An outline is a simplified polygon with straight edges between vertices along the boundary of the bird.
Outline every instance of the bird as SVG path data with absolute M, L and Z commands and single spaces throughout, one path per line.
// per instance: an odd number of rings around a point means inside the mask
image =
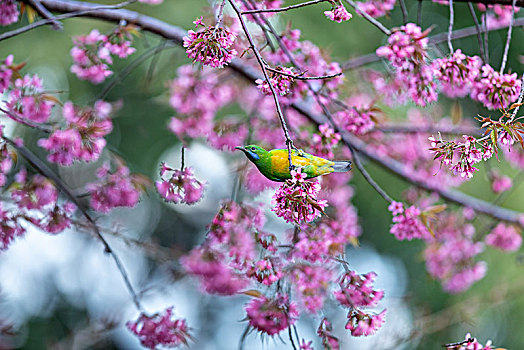
M 270 180 L 278 182 L 283 182 L 291 178 L 291 173 L 289 166 L 288 149 L 275 149 L 268 151 L 257 145 L 248 145 L 246 146 L 237 146 L 236 149 L 243 151 L 249 160 L 254 163 L 257 168 L 264 176 Z M 302 173 L 306 173 L 306 179 L 308 179 L 334 172 L 346 172 L 351 170 L 351 161 L 333 161 L 309 154 L 301 150 L 294 149 L 291 153 L 292 163 L 294 167 L 302 169 Z

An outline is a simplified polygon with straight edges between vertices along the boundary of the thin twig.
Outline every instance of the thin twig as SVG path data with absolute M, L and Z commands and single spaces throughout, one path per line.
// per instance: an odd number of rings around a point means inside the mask
M 418 0 L 417 15 L 417 24 L 420 28 L 422 24 L 422 0 Z
M 182 145 L 181 150 L 181 169 L 179 170 L 183 171 L 185 167 L 185 149 L 184 145 Z
M 219 27 L 223 18 L 223 12 L 226 0 L 222 0 L 222 1 L 219 6 L 216 16 L 216 23 L 215 30 Z
M 63 26 L 61 22 L 60 22 L 41 4 L 39 0 L 24 0 L 33 7 L 42 18 L 49 20 L 51 25 L 54 30 L 62 30 Z
M 481 30 L 475 10 L 472 3 L 468 1 L 468 7 L 473 19 L 477 33 L 477 36 L 480 54 L 483 63 L 487 63 L 486 58 L 484 53 L 484 49 L 482 41 Z
M 120 273 L 136 307 L 140 312 L 144 312 L 138 297 L 131 283 L 128 275 L 120 259 L 103 236 L 94 220 L 80 201 L 76 197 L 65 183 L 50 168 L 28 149 L 23 146 L 18 145 L 9 138 L 2 136 L 3 139 L 7 142 L 33 166 L 40 174 L 53 181 L 60 192 L 66 196 L 69 200 L 75 204 L 89 224 L 92 230 L 100 241 L 102 242 L 105 252 L 109 254 L 113 259 Z
M 513 24 L 514 21 L 515 9 L 516 0 L 513 0 L 512 5 L 512 10 L 509 27 L 508 30 L 507 38 L 503 55 L 502 60 L 502 61 L 499 73 L 503 75 L 505 68 L 509 51 L 510 44 L 511 40 Z
M 486 60 L 485 63 L 488 64 L 489 62 L 489 50 L 488 43 L 489 33 L 487 25 L 487 10 L 482 16 L 482 20 L 484 35 L 484 51 Z
M 352 0 L 344 0 L 352 7 L 357 11 L 357 13 L 363 17 L 368 21 L 375 26 L 385 34 L 389 36 L 390 34 L 391 36 L 391 30 L 390 30 L 377 20 L 369 15 L 368 13 L 359 10 L 357 4 Z
M 401 10 L 403 19 L 403 23 L 406 24 L 408 23 L 408 15 L 406 7 L 404 0 L 399 0 Z
M 382 196 L 389 204 L 393 201 L 391 197 L 377 184 L 361 163 L 360 156 L 355 150 L 350 147 L 353 157 L 354 162 L 356 166 L 360 171 L 366 180 L 380 196 Z
M 289 6 L 280 8 L 270 9 L 258 9 L 242 11 L 241 14 L 242 15 L 261 13 L 267 13 L 284 12 L 289 10 L 301 8 L 307 6 L 316 4 L 324 2 L 329 2 L 332 0 L 312 0 L 314 1 L 309 1 L 307 2 Z
M 53 128 L 43 124 L 39 124 L 19 117 L 9 111 L 4 109 L 0 107 L 0 112 L 4 113 L 7 117 L 20 124 L 39 130 L 46 133 L 49 133 L 53 131 Z
M 275 104 L 278 116 L 280 120 L 283 131 L 285 136 L 288 153 L 289 168 L 293 170 L 292 156 L 292 152 L 293 142 L 290 138 L 286 122 L 284 118 L 278 98 L 278 96 L 270 79 L 266 69 L 266 66 L 258 49 L 249 31 L 241 13 L 238 7 L 233 0 L 228 0 L 234 11 L 235 11 L 250 45 L 261 68 L 265 79 L 271 91 Z
M 59 5 L 62 12 L 68 12 L 68 13 L 54 17 L 50 19 L 44 19 L 2 34 L 0 34 L 0 41 L 13 37 L 36 28 L 53 23 L 58 20 L 60 20 L 87 15 L 90 13 L 96 12 L 102 10 L 107 10 L 120 9 L 137 1 L 138 0 L 129 0 L 118 4 L 112 5 L 104 5 L 94 6 L 92 4 L 77 2 L 72 6 L 68 6 L 61 1 Z M 54 1 L 39 0 L 43 6 L 50 8 L 55 5 Z M 83 7 L 86 9 L 78 10 L 73 10 L 79 7 Z
M 304 72 L 300 74 L 290 74 L 277 69 L 273 68 L 266 64 L 266 69 L 269 71 L 282 75 L 290 77 L 296 80 L 321 80 L 328 79 L 343 75 L 343 73 L 342 72 L 329 75 L 306 77 L 302 75 L 306 73 L 307 72 Z
M 434 134 L 438 133 L 452 135 L 476 135 L 480 136 L 481 132 L 478 127 L 470 126 L 448 126 L 424 125 L 420 126 L 414 125 L 410 123 L 396 124 L 390 123 L 392 124 L 379 124 L 376 128 L 376 130 L 387 133 L 397 133 L 416 134 L 420 133 L 427 134 Z
M 449 23 L 447 40 L 448 46 L 451 55 L 454 52 L 451 38 L 453 30 L 454 21 L 454 17 L 453 0 L 448 0 L 449 2 L 449 14 L 450 12 L 449 19 Z

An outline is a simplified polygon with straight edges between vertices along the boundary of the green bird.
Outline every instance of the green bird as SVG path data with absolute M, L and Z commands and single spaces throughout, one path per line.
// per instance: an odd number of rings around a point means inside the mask
M 260 172 L 267 178 L 273 181 L 277 181 L 282 182 L 292 177 L 289 168 L 288 149 L 275 149 L 268 151 L 261 147 L 256 145 L 248 145 L 243 147 L 239 146 L 234 148 L 243 151 L 249 160 L 254 163 Z M 351 161 L 332 161 L 306 153 L 301 150 L 292 150 L 292 162 L 295 167 L 302 169 L 302 173 L 306 173 L 307 179 L 334 172 L 346 172 L 351 170 Z

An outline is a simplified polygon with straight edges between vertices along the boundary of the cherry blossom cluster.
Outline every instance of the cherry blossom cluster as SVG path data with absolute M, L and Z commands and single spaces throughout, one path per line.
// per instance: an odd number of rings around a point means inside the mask
M 487 64 L 482 67 L 482 72 L 479 78 L 473 86 L 471 93 L 472 98 L 482 103 L 486 108 L 491 109 L 507 108 L 509 105 L 517 99 L 521 88 L 521 80 L 518 78 L 517 73 L 509 74 L 502 74 L 494 70 L 490 65 Z
M 321 216 L 327 204 L 327 200 L 320 200 L 317 198 L 320 190 L 320 184 L 316 181 L 305 181 L 307 175 L 303 173 L 301 167 L 296 170 L 292 170 L 291 173 L 292 178 L 279 187 L 273 197 L 272 204 L 274 205 L 272 209 L 277 216 L 281 217 L 287 222 L 293 222 L 298 223 L 303 222 L 310 222 Z
M 0 250 L 5 250 L 15 238 L 25 234 L 28 222 L 48 233 L 56 234 L 71 226 L 71 218 L 76 209 L 75 205 L 69 202 L 59 202 L 58 190 L 50 180 L 39 174 L 29 176 L 23 168 L 14 176 L 14 180 L 4 192 L 9 195 L 9 199 L 0 201 Z M 7 145 L 1 138 L 2 134 L 2 127 L 0 124 L 0 187 L 6 185 L 6 177 L 13 165 L 14 153 L 8 150 Z
M 481 143 L 478 140 L 471 136 L 467 135 L 463 135 L 464 142 L 454 141 L 445 141 L 441 139 L 437 139 L 432 136 L 429 138 L 431 145 L 430 151 L 434 153 L 434 159 L 439 160 L 443 164 L 449 165 L 450 168 L 455 175 L 459 175 L 464 178 L 472 178 L 475 171 L 479 170 L 472 166 L 480 161 L 490 159 L 494 153 L 493 146 L 487 140 Z M 476 147 L 477 143 L 481 144 L 481 150 Z M 455 163 L 454 158 L 458 158 Z
M 511 19 L 513 9 L 511 5 L 499 5 L 501 4 L 486 5 L 482 3 L 478 3 L 477 5 L 480 11 L 485 12 L 489 9 L 490 11 L 487 12 L 486 24 L 488 29 L 499 28 L 509 26 Z M 520 11 L 520 7 L 515 6 L 514 12 L 517 13 Z
M 443 285 L 444 290 L 451 293 L 458 293 L 468 289 L 473 283 L 481 279 L 485 276 L 488 267 L 484 261 L 475 261 L 475 257 L 484 251 L 484 244 L 473 239 L 475 232 L 473 225 L 464 222 L 464 218 L 460 218 L 460 214 L 446 213 L 442 216 L 438 218 L 438 226 L 434 229 L 435 233 L 435 239 L 429 241 L 424 253 L 426 263 L 426 267 L 430 275 L 439 280 Z
M 17 2 L 13 0 L 0 0 L 0 26 L 7 26 L 18 21 L 19 16 L 19 12 Z
M 203 29 L 197 32 L 189 29 L 188 34 L 184 39 L 184 47 L 189 58 L 193 59 L 194 62 L 201 62 L 202 64 L 220 68 L 229 63 L 238 52 L 232 46 L 236 38 L 236 34 L 222 27 L 206 26 L 202 21 L 202 17 L 194 22 L 197 28 L 202 25 Z
M 349 108 L 338 111 L 335 115 L 335 119 L 338 125 L 347 131 L 353 134 L 359 135 L 363 135 L 375 128 L 375 123 L 376 119 L 375 115 L 377 110 L 373 108 L 358 108 Z
M 370 0 L 366 1 L 357 3 L 359 12 L 366 13 L 372 17 L 377 18 L 385 16 L 389 14 L 394 7 L 396 0 Z
M 208 69 L 199 70 L 190 65 L 183 65 L 177 69 L 178 76 L 171 82 L 170 87 L 171 92 L 170 99 L 170 104 L 178 114 L 171 118 L 168 128 L 176 135 L 182 139 L 187 138 L 209 137 L 213 132 L 214 125 L 213 120 L 217 111 L 230 102 L 233 97 L 233 90 L 228 86 L 221 85 L 219 78 L 216 73 Z
M 106 144 L 105 136 L 109 134 L 112 130 L 112 126 L 111 115 L 113 111 L 113 106 L 107 102 L 100 100 L 95 102 L 94 107 L 85 107 L 81 108 L 74 106 L 72 102 L 68 101 L 63 105 L 62 113 L 65 123 L 65 128 L 53 131 L 47 138 L 39 139 L 38 144 L 49 152 L 47 159 L 51 162 L 66 166 L 72 165 L 75 160 L 80 160 L 88 162 L 96 161 L 100 156 Z
M 87 184 L 86 189 L 90 195 L 90 206 L 95 210 L 102 213 L 107 213 L 112 209 L 116 207 L 134 207 L 138 202 L 141 192 L 141 188 L 144 183 L 143 179 L 137 175 L 132 175 L 127 167 L 122 164 L 118 164 L 116 169 L 112 172 L 110 170 L 110 163 L 106 162 L 98 169 L 96 173 L 99 180 L 96 182 Z
M 293 70 L 290 68 L 277 66 L 276 70 L 285 74 L 281 74 L 273 71 L 270 78 L 270 82 L 273 87 L 280 96 L 286 96 L 290 91 L 291 85 L 293 84 L 294 80 L 292 76 L 294 75 Z M 255 80 L 257 86 L 263 94 L 268 95 L 272 95 L 271 90 L 269 85 L 266 80 L 260 79 Z
M 297 305 L 289 300 L 287 295 L 278 294 L 273 298 L 268 298 L 264 296 L 252 299 L 246 306 L 245 309 L 250 326 L 259 331 L 271 335 L 275 335 L 288 328 L 296 322 L 299 314 Z
M 482 60 L 477 56 L 467 56 L 458 48 L 451 56 L 436 59 L 432 62 L 435 77 L 440 83 L 442 91 L 445 94 L 449 97 L 463 97 L 469 94 L 472 88 L 476 83 L 481 71 Z
M 313 151 L 316 155 L 330 159 L 334 157 L 333 149 L 338 145 L 341 139 L 340 134 L 335 132 L 329 125 L 330 124 L 325 123 L 318 126 L 319 133 L 314 133 L 311 137 L 311 147 Z
M 333 330 L 331 322 L 327 318 L 323 318 L 317 330 L 317 335 L 321 338 L 323 347 L 326 349 L 335 350 L 340 350 L 340 344 L 338 338 L 333 335 Z
M 272 9 L 276 9 L 280 8 L 283 2 L 283 0 L 255 0 L 257 1 L 241 2 L 239 3 L 241 10 L 253 10 Z M 253 20 L 253 18 L 250 14 L 246 17 L 250 20 Z M 268 17 L 274 15 L 271 13 L 267 13 Z
M 386 311 L 385 309 L 381 312 L 377 314 L 370 312 L 365 312 L 360 308 L 375 307 L 384 295 L 384 291 L 373 290 L 373 280 L 377 275 L 373 272 L 363 275 L 359 275 L 354 271 L 349 270 L 339 280 L 340 290 L 335 291 L 334 295 L 337 301 L 343 306 L 350 309 L 348 313 L 348 321 L 345 328 L 349 330 L 353 336 L 372 335 L 383 325 Z
M 107 77 L 113 74 L 108 65 L 113 64 L 113 59 L 112 54 L 121 58 L 125 58 L 135 52 L 135 48 L 131 47 L 132 41 L 132 34 L 136 31 L 133 26 L 119 26 L 108 34 L 101 34 L 98 30 L 94 29 L 88 35 L 75 37 L 73 41 L 74 45 L 70 52 L 74 63 L 71 67 L 71 72 L 75 74 L 79 79 L 86 80 L 96 84 L 103 82 Z
M 490 350 L 494 349 L 494 347 L 491 340 L 488 340 L 485 345 L 480 344 L 477 339 L 472 337 L 470 333 L 467 333 L 464 341 L 453 343 L 445 344 L 446 350 Z
M 346 9 L 342 3 L 341 0 L 336 0 L 332 2 L 332 9 L 324 12 L 325 16 L 331 20 L 336 22 L 339 23 L 350 20 L 352 16 Z
M 413 23 L 409 23 L 395 30 L 388 38 L 388 45 L 380 47 L 376 50 L 376 54 L 380 57 L 386 58 L 396 70 L 395 72 L 394 81 L 400 90 L 404 90 L 409 97 L 418 105 L 424 106 L 432 102 L 436 101 L 438 97 L 431 67 L 427 62 L 427 55 L 426 51 L 429 41 L 427 37 L 428 31 L 422 32 L 421 28 Z
M 162 163 L 160 173 L 162 180 L 155 183 L 158 192 L 166 201 L 174 203 L 185 203 L 189 205 L 197 203 L 202 198 L 204 189 L 204 183 L 200 182 L 194 177 L 192 168 L 186 167 L 180 170 L 171 168 L 164 163 Z M 171 172 L 171 176 L 167 178 L 162 177 L 168 172 Z
M 488 245 L 501 249 L 501 250 L 510 252 L 515 251 L 519 249 L 522 243 L 522 238 L 521 231 L 512 225 L 507 225 L 503 223 L 498 223 L 495 227 L 485 238 L 485 243 Z
M 393 201 L 387 209 L 393 214 L 393 224 L 390 229 L 390 232 L 399 240 L 407 240 L 427 238 L 430 234 L 428 230 L 421 220 L 422 213 L 418 207 L 412 206 L 405 208 L 403 203 Z
M 56 103 L 57 99 L 51 95 L 45 92 L 42 79 L 36 75 L 29 75 L 21 76 L 20 71 L 24 64 L 15 65 L 13 55 L 9 55 L 0 66 L 0 93 L 7 93 L 7 99 L 5 103 L 7 110 L 7 116 L 19 122 L 31 121 L 38 123 L 44 123 L 49 119 L 53 107 Z
M 166 347 L 176 347 L 182 345 L 188 345 L 189 340 L 191 340 L 190 330 L 185 319 L 178 319 L 174 317 L 173 307 L 170 307 L 162 312 L 149 316 L 142 312 L 136 321 L 129 321 L 126 325 L 129 330 L 137 336 L 143 346 L 150 349 L 162 349 Z

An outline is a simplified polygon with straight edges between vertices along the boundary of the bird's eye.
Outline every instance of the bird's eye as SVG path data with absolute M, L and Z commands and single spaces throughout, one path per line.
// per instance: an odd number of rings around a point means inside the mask
M 254 151 L 257 149 L 255 147 L 251 147 L 251 150 Z

